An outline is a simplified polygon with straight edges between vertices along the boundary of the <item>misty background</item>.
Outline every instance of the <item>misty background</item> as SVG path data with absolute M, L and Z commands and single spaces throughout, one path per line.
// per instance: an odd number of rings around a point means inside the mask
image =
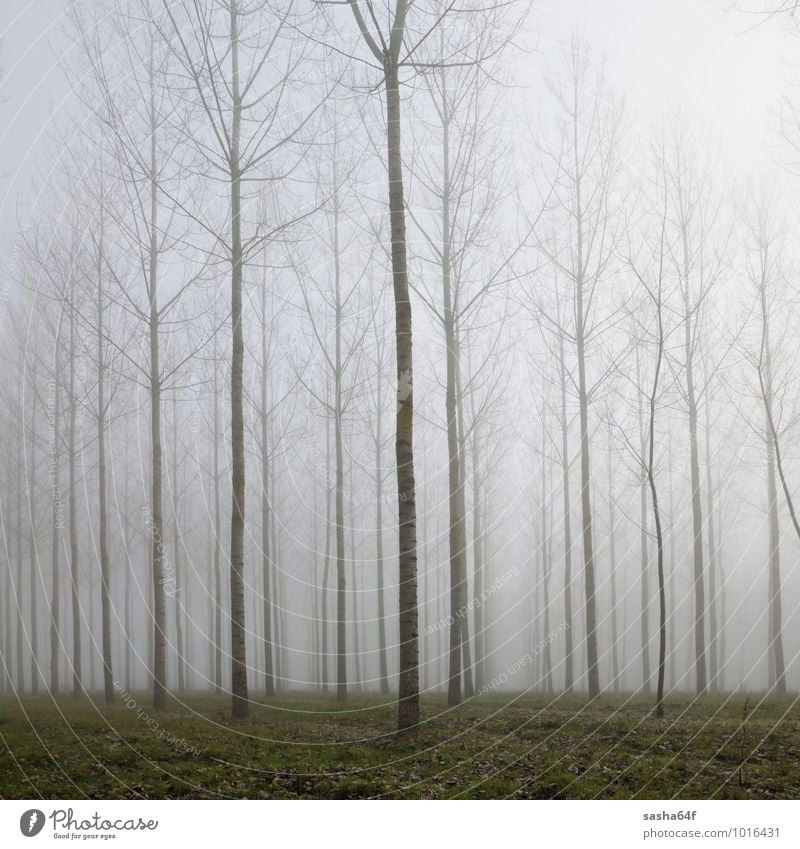
M 652 471 L 661 507 L 667 628 L 666 691 L 798 689 L 798 536 L 785 494 L 797 492 L 797 243 L 794 33 L 718 3 L 584 2 L 533 3 L 509 50 L 488 61 L 488 74 L 460 67 L 403 80 L 403 143 L 415 364 L 414 392 L 420 675 L 422 692 L 452 688 L 455 638 L 461 692 L 590 689 L 584 572 L 586 504 L 582 504 L 580 353 L 575 349 L 577 209 L 586 204 L 588 287 L 587 392 L 599 682 L 602 689 L 654 691 L 658 660 L 658 553 L 646 467 L 656 350 L 656 290 L 664 348 L 654 406 Z M 153 138 L 164 165 L 156 201 L 161 282 L 161 417 L 166 686 L 171 690 L 228 689 L 232 671 L 230 561 L 231 504 L 229 210 L 215 137 L 178 51 L 157 47 L 157 130 L 147 132 L 147 32 L 132 3 L 70 16 L 59 1 L 7 0 L 0 15 L 0 244 L 3 250 L 2 387 L 2 685 L 8 693 L 74 688 L 78 651 L 81 687 L 101 689 L 105 670 L 117 691 L 150 688 L 153 656 L 152 351 L 148 335 L 146 154 Z M 246 664 L 251 693 L 336 689 L 337 616 L 346 642 L 345 686 L 352 692 L 398 688 L 398 523 L 393 441 L 396 396 L 383 108 L 361 66 L 325 46 L 331 39 L 308 7 L 274 47 L 278 59 L 259 76 L 260 29 L 248 43 L 254 111 L 281 89 L 281 113 L 245 126 L 254 157 L 269 146 L 269 132 L 290 140 L 256 163 L 243 194 L 242 221 L 252 240 L 244 267 L 244 445 L 247 480 L 243 573 Z M 442 284 L 445 243 L 456 302 L 458 385 L 448 390 L 447 308 Z M 453 500 L 461 493 L 463 584 L 453 583 Z M 587 157 L 583 202 L 568 174 L 575 154 Z M 453 591 L 466 614 L 466 631 L 453 637 Z M 457 443 L 459 493 L 454 493 L 448 424 Z M 695 424 L 690 423 L 687 361 L 695 369 Z M 443 132 L 442 95 L 452 97 L 452 138 Z M 770 326 L 769 393 L 763 387 L 765 327 Z M 698 684 L 698 616 L 708 681 Z M 567 101 L 580 88 L 579 119 L 571 125 Z M 697 608 L 697 539 L 705 598 Z M 448 144 L 449 178 L 445 194 L 443 151 Z M 292 82 L 280 89 L 282 61 Z

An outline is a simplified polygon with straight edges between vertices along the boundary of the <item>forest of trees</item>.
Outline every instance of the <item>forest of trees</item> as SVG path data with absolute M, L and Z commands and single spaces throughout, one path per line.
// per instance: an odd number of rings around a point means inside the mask
M 399 729 L 418 725 L 421 693 L 445 692 L 450 706 L 491 691 L 641 692 L 662 716 L 667 693 L 798 689 L 800 497 L 799 250 L 790 165 L 734 176 L 712 127 L 679 108 L 641 125 L 606 73 L 602 55 L 579 31 L 567 33 L 545 74 L 532 83 L 516 71 L 536 46 L 536 10 L 526 2 L 225 0 L 69 2 L 62 65 L 74 98 L 49 129 L 48 150 L 7 260 L 2 319 L 0 643 L 2 693 L 116 700 L 120 690 L 149 690 L 155 710 L 200 689 L 229 696 L 233 719 L 283 691 L 318 691 L 338 700 L 370 690 L 397 701 Z M 799 113 L 786 109 L 776 133 L 789 152 L 798 150 Z M 772 12 L 794 19 L 792 3 Z

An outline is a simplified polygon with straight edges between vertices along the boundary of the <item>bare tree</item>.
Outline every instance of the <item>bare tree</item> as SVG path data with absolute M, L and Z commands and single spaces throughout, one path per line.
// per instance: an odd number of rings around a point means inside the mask
M 558 112 L 556 141 L 543 151 L 557 174 L 552 204 L 563 220 L 556 239 L 538 239 L 539 249 L 558 269 L 560 275 L 570 290 L 569 326 L 558 328 L 574 346 L 577 373 L 576 390 L 579 410 L 582 530 L 586 623 L 586 647 L 589 693 L 592 698 L 600 693 L 597 636 L 597 615 L 594 540 L 591 498 L 590 407 L 594 389 L 589 370 L 589 354 L 600 333 L 609 326 L 609 318 L 599 307 L 599 290 L 612 271 L 619 237 L 620 217 L 617 210 L 623 112 L 607 85 L 602 65 L 595 63 L 586 46 L 574 35 L 564 49 L 564 69 L 557 74 L 550 73 L 549 84 Z
M 719 216 L 720 202 L 712 182 L 710 170 L 706 164 L 693 158 L 685 119 L 677 115 L 670 120 L 663 149 L 668 186 L 670 234 L 668 238 L 673 266 L 679 278 L 683 329 L 682 362 L 678 363 L 684 374 L 683 393 L 688 415 L 693 544 L 693 578 L 695 609 L 694 636 L 696 687 L 698 695 L 705 693 L 708 683 L 706 636 L 706 584 L 703 544 L 703 516 L 699 453 L 699 409 L 706 385 L 698 379 L 697 368 L 698 348 L 703 337 L 703 319 L 709 295 L 720 274 L 723 251 L 713 245 L 714 230 Z
M 659 610 L 659 648 L 655 716 L 664 717 L 664 696 L 666 661 L 666 593 L 664 559 L 664 538 L 656 477 L 656 427 L 666 346 L 670 330 L 665 324 L 665 263 L 669 250 L 667 239 L 668 209 L 668 182 L 664 160 L 662 155 L 660 161 L 661 170 L 656 183 L 657 195 L 654 204 L 657 209 L 654 233 L 642 256 L 634 258 L 629 251 L 628 264 L 646 295 L 650 313 L 640 327 L 653 349 L 652 377 L 649 387 L 644 386 L 639 356 L 639 346 L 636 347 L 636 381 L 637 395 L 644 395 L 647 405 L 647 436 L 640 442 L 638 458 L 647 481 L 655 531 Z M 644 617 L 649 601 L 643 577 L 643 653 L 649 649 Z M 643 663 L 644 675 L 649 672 L 649 664 Z M 647 692 L 647 677 L 644 685 Z
M 232 493 L 230 554 L 232 693 L 233 718 L 244 719 L 249 711 L 245 633 L 244 562 L 245 514 L 245 456 L 243 394 L 244 346 L 244 317 L 242 309 L 242 288 L 246 263 L 292 224 L 293 220 L 249 222 L 242 210 L 248 186 L 260 180 L 289 179 L 304 148 L 300 141 L 319 105 L 313 101 L 302 106 L 291 102 L 295 82 L 306 68 L 307 42 L 295 36 L 293 28 L 294 3 L 283 5 L 262 0 L 210 0 L 170 3 L 162 1 L 169 41 L 205 125 L 197 135 L 189 125 L 183 127 L 182 141 L 194 147 L 201 162 L 226 184 L 229 213 L 224 224 L 196 214 L 191 218 L 211 239 L 214 254 L 230 265 L 232 347 L 230 372 Z M 174 92 L 187 91 L 182 84 Z
M 778 237 L 778 229 L 771 208 L 776 205 L 776 198 L 763 195 L 749 199 L 751 211 L 747 225 L 747 276 L 755 292 L 755 310 L 760 327 L 756 357 L 752 357 L 757 371 L 760 395 L 764 413 L 764 440 L 766 448 L 767 480 L 767 510 L 769 526 L 768 571 L 768 653 L 771 681 L 777 693 L 786 693 L 786 675 L 782 628 L 783 620 L 781 582 L 780 537 L 776 466 L 794 527 L 798 531 L 793 499 L 788 486 L 781 451 L 780 412 L 784 405 L 776 386 L 776 373 L 773 336 L 781 322 L 780 315 L 782 300 L 778 286 L 785 283 Z M 778 350 L 785 350 L 785 346 L 778 345 Z

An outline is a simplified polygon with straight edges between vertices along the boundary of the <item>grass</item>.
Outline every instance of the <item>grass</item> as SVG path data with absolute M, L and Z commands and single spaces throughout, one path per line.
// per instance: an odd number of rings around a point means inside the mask
M 423 724 L 414 738 L 393 737 L 395 706 L 376 695 L 353 695 L 344 707 L 321 695 L 285 695 L 254 707 L 248 722 L 232 722 L 228 699 L 192 693 L 159 715 L 150 709 L 147 693 L 134 693 L 125 704 L 50 699 L 0 700 L 0 797 L 5 798 L 401 798 L 521 798 L 554 799 L 629 798 L 800 798 L 800 708 L 793 697 L 762 699 L 751 694 L 746 709 L 742 696 L 692 698 L 687 694 L 672 694 L 664 720 L 652 717 L 652 701 L 640 695 L 604 695 L 590 704 L 581 696 L 487 694 L 451 710 L 442 696 L 423 698 Z

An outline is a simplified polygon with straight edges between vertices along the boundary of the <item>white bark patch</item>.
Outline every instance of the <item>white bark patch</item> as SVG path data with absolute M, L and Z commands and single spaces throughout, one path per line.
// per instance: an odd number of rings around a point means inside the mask
M 400 375 L 398 383 L 397 395 L 398 409 L 406 402 L 411 394 L 412 388 L 412 381 L 410 372 L 406 368 Z

